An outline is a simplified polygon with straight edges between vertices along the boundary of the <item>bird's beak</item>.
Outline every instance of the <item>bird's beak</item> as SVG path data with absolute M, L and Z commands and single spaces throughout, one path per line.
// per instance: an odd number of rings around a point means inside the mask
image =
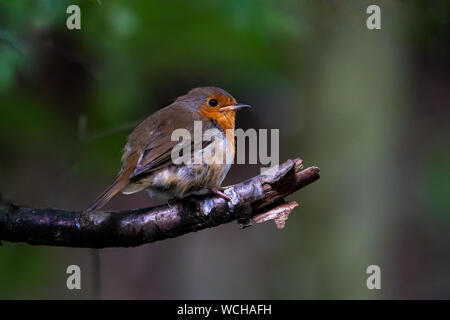
M 251 108 L 251 106 L 246 104 L 235 104 L 237 105 L 233 105 L 221 108 L 221 111 L 235 111 L 241 109 L 247 108 Z

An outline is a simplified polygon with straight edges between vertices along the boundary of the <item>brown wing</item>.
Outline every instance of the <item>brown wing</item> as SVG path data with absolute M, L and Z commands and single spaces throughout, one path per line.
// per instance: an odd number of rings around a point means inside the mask
M 187 129 L 193 136 L 194 125 L 194 121 L 201 120 L 199 116 L 191 111 L 177 105 L 172 105 L 161 110 L 148 118 L 137 128 L 133 132 L 129 137 L 127 146 L 125 148 L 125 153 L 128 149 L 133 150 L 137 150 L 140 156 L 139 160 L 129 178 L 138 178 L 139 175 L 146 174 L 172 164 L 172 160 L 171 155 L 173 147 L 181 141 L 171 141 L 172 132 L 177 129 Z M 128 156 L 124 154 L 124 168 L 126 165 Z M 148 139 L 144 139 L 141 137 L 148 137 Z
M 191 111 L 176 104 L 171 105 L 162 109 L 150 116 L 137 127 L 133 131 L 129 136 L 122 158 L 122 167 L 115 181 L 101 194 L 97 198 L 87 210 L 96 210 L 102 207 L 116 194 L 128 185 L 132 178 L 139 179 L 139 175 L 154 171 L 171 164 L 171 154 L 172 148 L 180 141 L 171 141 L 171 136 L 173 131 L 179 128 L 183 128 L 192 133 L 195 120 L 200 120 L 199 116 Z

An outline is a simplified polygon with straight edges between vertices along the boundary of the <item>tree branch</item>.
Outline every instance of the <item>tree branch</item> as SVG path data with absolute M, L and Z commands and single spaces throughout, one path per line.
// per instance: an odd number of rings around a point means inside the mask
M 235 185 L 224 191 L 232 200 L 228 202 L 222 198 L 211 195 L 183 199 L 173 204 L 118 212 L 78 212 L 55 209 L 39 209 L 14 206 L 0 209 L 0 240 L 15 242 L 24 242 L 35 245 L 100 248 L 109 247 L 132 247 L 161 240 L 180 236 L 184 234 L 216 226 L 236 220 L 243 226 L 247 226 L 254 222 L 259 223 L 270 220 L 274 220 L 278 228 L 283 228 L 289 213 L 298 205 L 295 201 L 285 202 L 284 197 L 319 179 L 319 167 L 312 167 L 302 170 L 302 160 L 296 159 L 283 163 L 274 174 L 257 176 Z

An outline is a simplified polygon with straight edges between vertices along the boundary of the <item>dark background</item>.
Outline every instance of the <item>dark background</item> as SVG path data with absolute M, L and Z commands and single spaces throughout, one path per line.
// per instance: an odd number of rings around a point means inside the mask
M 241 231 L 236 223 L 133 249 L 105 249 L 100 251 L 101 298 L 120 299 L 177 298 L 181 299 L 424 298 L 450 298 L 450 101 L 449 44 L 450 1 L 247 1 L 241 0 L 207 1 L 122 1 L 0 0 L 0 193 L 23 205 L 82 210 L 112 181 L 120 166 L 121 151 L 128 133 L 140 121 L 192 87 L 208 85 L 220 86 L 254 109 L 239 114 L 238 128 L 280 128 L 281 161 L 296 157 L 321 168 L 321 180 L 290 197 L 300 203 L 281 232 L 271 222 Z M 5 242 L 0 248 L 0 299 L 47 298 L 87 299 L 94 297 L 92 275 L 94 250 L 40 247 Z M 116 197 L 106 208 L 117 210 L 154 204 L 145 194 Z M 224 184 L 235 183 L 259 173 L 259 166 L 234 165 Z M 66 290 L 66 267 L 74 263 L 82 268 L 82 291 Z M 366 29 L 366 7 L 372 3 L 381 6 L 382 30 Z M 381 266 L 382 290 L 366 289 L 366 267 L 372 264 Z M 66 29 L 67 5 L 78 4 L 81 8 L 81 30 Z

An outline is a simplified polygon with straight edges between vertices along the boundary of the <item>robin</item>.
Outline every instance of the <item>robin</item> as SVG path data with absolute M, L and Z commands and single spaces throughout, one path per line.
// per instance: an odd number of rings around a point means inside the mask
M 231 166 L 229 159 L 234 159 L 235 149 L 234 129 L 236 110 L 251 107 L 245 104 L 240 104 L 225 90 L 215 87 L 199 87 L 191 90 L 185 95 L 179 97 L 171 104 L 149 116 L 132 131 L 123 150 L 122 166 L 115 180 L 95 201 L 87 210 L 95 210 L 101 208 L 117 193 L 132 194 L 146 189 L 152 197 L 163 197 L 167 199 L 178 199 L 193 194 L 204 194 L 210 192 L 229 200 L 228 196 L 219 188 Z M 178 141 L 173 141 L 172 134 L 176 129 L 182 129 L 194 136 L 195 123 L 200 123 L 203 130 L 212 130 L 217 132 L 221 143 L 217 144 L 207 141 L 202 141 L 199 149 L 190 154 L 184 154 L 182 149 L 177 160 L 188 155 L 190 161 L 179 162 L 174 160 L 173 154 L 174 148 L 180 145 Z M 195 161 L 200 153 L 209 155 L 207 160 L 222 153 L 228 161 Z M 191 147 L 193 142 L 188 140 Z

